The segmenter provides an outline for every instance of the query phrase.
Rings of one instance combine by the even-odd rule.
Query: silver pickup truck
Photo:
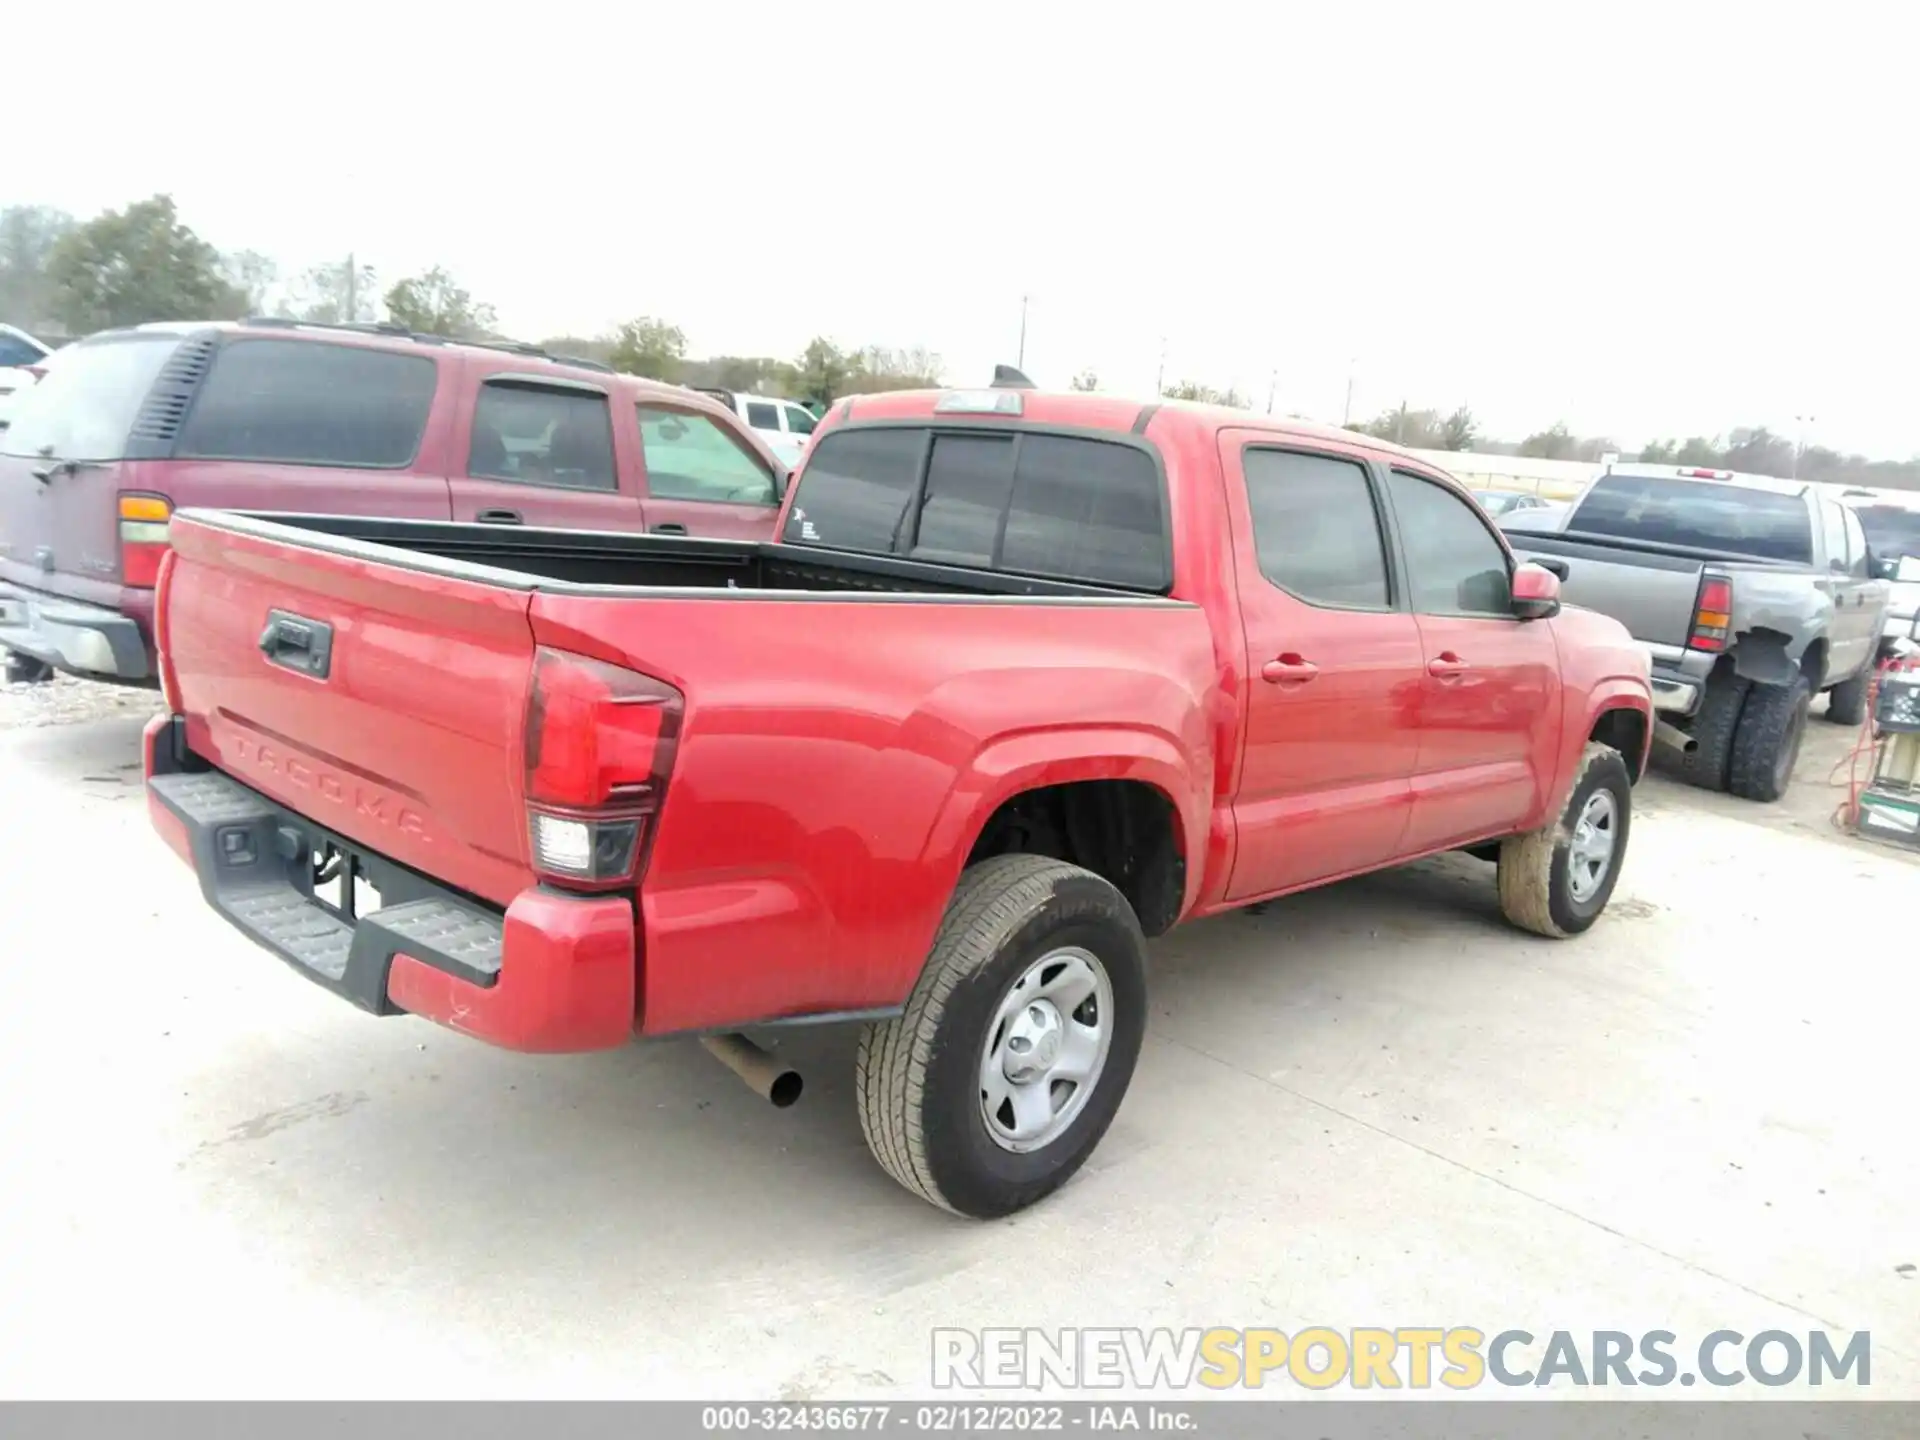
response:
[[[1696,783],[1758,801],[1776,801],[1790,782],[1813,695],[1828,694],[1827,717],[1839,723],[1860,724],[1887,614],[1890,585],[1877,576],[1869,545],[1854,513],[1813,485],[1716,470],[1638,464],[1611,467],[1566,505],[1502,516],[1502,527],[1521,558],[1564,564],[1563,599],[1619,619],[1651,653],[1658,739],[1682,752],[1682,766]]]

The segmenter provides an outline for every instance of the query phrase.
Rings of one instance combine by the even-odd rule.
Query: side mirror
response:
[[[1551,573],[1563,582],[1569,578],[1570,566],[1566,560],[1552,557],[1536,557],[1525,563],[1537,566]]]
[[[1533,620],[1549,618],[1557,614],[1561,607],[1559,577],[1540,563],[1527,562],[1515,568],[1512,584],[1512,611],[1520,620]]]

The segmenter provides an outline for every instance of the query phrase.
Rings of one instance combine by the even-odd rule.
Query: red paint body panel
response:
[[[1548,620],[1465,620],[1314,608],[1264,578],[1254,551],[1238,447],[1254,437],[1383,465],[1412,463],[1398,452],[1347,434],[1196,407],[1142,408],[1110,397],[1026,394],[1027,421],[1142,434],[1164,463],[1174,544],[1173,602],[811,592],[504,587],[482,573],[409,568],[180,520],[162,599],[171,623],[167,679],[178,687],[191,750],[292,808],[507,911],[501,983],[486,993],[414,962],[395,963],[389,993],[401,1007],[518,1049],[594,1048],[615,1042],[615,1023],[650,1035],[898,1005],[912,989],[960,870],[995,809],[1023,791],[1072,781],[1125,778],[1152,786],[1169,800],[1186,869],[1183,916],[1202,914],[1445,848],[1532,828],[1562,805],[1581,746],[1609,707],[1651,716],[1646,656],[1614,621],[1572,610]],[[589,656],[666,681],[685,697],[681,730],[631,920],[626,897],[583,902],[536,890],[525,839],[524,726],[535,645]],[[336,625],[336,676],[324,685],[267,665],[254,647],[268,605]],[[859,397],[852,419],[929,417],[934,395]],[[819,433],[848,422],[840,404]],[[1318,667],[1298,684],[1295,661]]]

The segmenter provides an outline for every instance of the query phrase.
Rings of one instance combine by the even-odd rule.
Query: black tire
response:
[[[1744,706],[1753,687],[1751,682],[1736,675],[1730,669],[1723,668],[1715,671],[1706,684],[1691,730],[1696,746],[1681,757],[1681,773],[1691,784],[1714,791],[1724,791],[1728,788],[1735,732]]]
[[[51,666],[33,656],[12,652],[5,652],[4,676],[7,683],[22,684],[42,683],[52,679],[55,672]]]
[[[1549,938],[1566,938],[1589,930],[1608,904],[1625,860],[1631,825],[1632,782],[1624,758],[1610,746],[1594,742],[1586,744],[1567,805],[1551,823],[1527,834],[1511,837],[1502,843],[1497,880],[1502,913],[1515,926]],[[1595,793],[1604,790],[1611,794],[1613,840],[1610,858],[1594,890],[1583,896],[1575,896],[1573,844],[1576,828]]]
[[[1790,785],[1805,729],[1812,698],[1811,683],[1803,673],[1786,686],[1755,686],[1746,701],[1735,734],[1728,789],[1741,798],[1764,803],[1776,802]]]
[[[1095,1149],[1121,1104],[1137,1060],[1146,1021],[1145,940],[1133,910],[1112,884],[1090,872],[1050,858],[1015,854],[992,858],[966,870],[949,903],[927,963],[902,1015],[864,1030],[857,1050],[856,1073],[862,1131],[877,1161],[901,1185],[937,1206],[971,1218],[995,1218],[1026,1208],[1064,1184]],[[1005,1148],[988,1131],[981,1085],[982,1058],[1004,999],[1036,960],[1069,945],[1097,958],[1112,989],[1111,1033],[1104,1063],[1072,1122],[1044,1147],[1020,1152]]]
[[[1832,687],[1828,692],[1827,720],[1833,723],[1858,727],[1866,718],[1868,693],[1874,674],[1874,665],[1870,662],[1855,677]]]

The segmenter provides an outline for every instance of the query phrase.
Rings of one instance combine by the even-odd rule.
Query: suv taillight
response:
[[[641,873],[675,754],[685,699],[677,689],[651,677],[587,657],[540,646],[536,653],[526,726],[525,761],[532,866],[542,877],[574,888],[607,889],[633,885]]]
[[[167,553],[171,504],[165,496],[121,492],[118,503],[122,579],[125,585],[150,588],[156,585],[161,562]]]
[[[1729,636],[1730,614],[1732,596],[1730,579],[1722,576],[1706,575],[1701,579],[1688,644],[1689,648],[1701,651],[1718,652],[1725,649]]]

